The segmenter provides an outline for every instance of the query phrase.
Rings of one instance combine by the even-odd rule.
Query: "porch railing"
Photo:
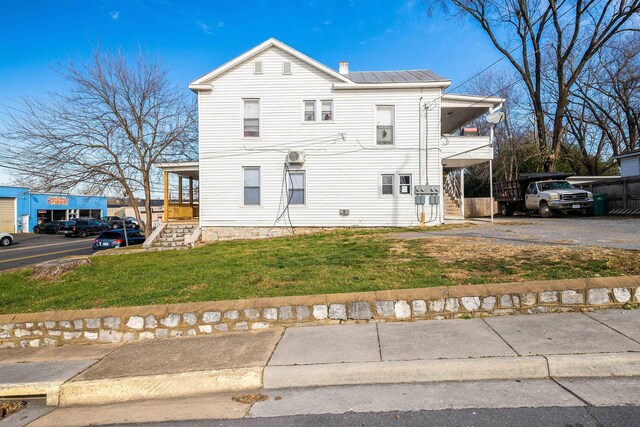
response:
[[[168,220],[177,219],[193,219],[199,217],[199,205],[195,204],[192,206],[188,204],[182,203],[183,204],[171,202],[168,204],[167,217]]]

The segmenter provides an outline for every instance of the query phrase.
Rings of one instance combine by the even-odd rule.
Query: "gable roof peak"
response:
[[[291,47],[280,41],[275,38],[271,37],[248,51],[199,78],[189,84],[189,88],[195,91],[200,90],[211,90],[211,85],[207,83],[212,79],[220,75],[239,64],[253,57],[271,47],[276,47],[296,58],[337,79],[342,82],[349,84],[356,84],[351,80],[331,68],[326,66]]]

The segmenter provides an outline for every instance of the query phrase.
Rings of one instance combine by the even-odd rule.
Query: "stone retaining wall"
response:
[[[205,226],[201,228],[201,234],[200,238],[202,242],[211,242],[227,240],[250,239],[259,239],[292,235],[292,229],[288,227],[239,227],[241,226],[215,227]],[[296,235],[301,235],[315,233],[325,231],[331,231],[337,229],[337,227],[296,227],[294,231]],[[347,229],[350,227],[342,227]]]
[[[0,316],[0,348],[55,346],[100,342],[104,343],[198,335],[265,329],[270,327],[309,324],[335,324],[347,322],[394,321],[477,317],[501,315],[577,311],[616,307],[640,303],[640,276],[604,278],[446,287],[291,297],[117,308],[32,313]]]

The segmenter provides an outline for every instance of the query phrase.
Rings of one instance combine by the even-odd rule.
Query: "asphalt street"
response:
[[[640,406],[631,406],[586,407],[511,408],[491,408],[427,411],[404,411],[306,415],[265,418],[248,418],[233,420],[209,420],[135,424],[114,424],[110,426],[129,427],[144,426],[179,427],[202,427],[209,426],[232,427],[253,427],[322,426],[326,427],[337,426],[361,426],[380,427],[403,426],[467,426],[472,427],[514,426],[525,427],[529,426],[588,427],[637,427],[640,421]]]
[[[86,238],[67,238],[63,236],[53,235],[40,235],[28,233],[26,234],[14,234],[15,242],[8,247],[0,248],[0,271],[29,265],[66,256],[81,255],[89,255],[93,253],[92,247],[92,243],[95,236],[91,236]]]

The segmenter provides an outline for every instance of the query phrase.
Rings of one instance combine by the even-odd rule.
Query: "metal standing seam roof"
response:
[[[449,80],[429,70],[423,69],[421,70],[407,70],[385,71],[370,71],[352,72],[347,75],[347,77],[356,83],[368,84],[402,83],[423,83],[449,81]]]

